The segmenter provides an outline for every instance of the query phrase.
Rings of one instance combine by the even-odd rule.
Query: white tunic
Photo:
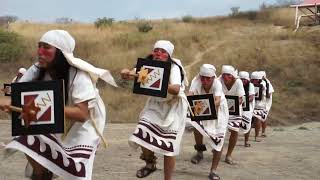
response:
[[[95,121],[100,132],[102,133],[105,125],[106,117],[106,112],[104,104],[95,85],[93,84],[89,75],[85,72],[71,67],[69,77],[69,94],[68,105],[72,105],[86,101],[88,101],[88,106],[90,113],[90,117],[86,122],[68,121],[66,122],[72,122],[69,126],[69,131],[64,138],[59,134],[30,135],[26,136],[20,136],[16,138],[5,147],[19,150],[26,154],[55,174],[67,180],[90,180],[92,175],[93,162],[100,139],[91,122]],[[21,82],[32,81],[38,76],[39,72],[36,66],[34,64],[26,73],[20,81]],[[48,80],[50,79],[47,74],[44,79]]]
[[[246,133],[251,129],[251,125],[253,113],[255,103],[255,99],[253,98],[253,101],[249,102],[249,111],[243,111],[242,118],[241,126],[240,131],[245,134]],[[248,94],[249,96],[253,96],[254,97],[255,93],[254,85],[251,83],[249,83],[249,87]]]
[[[266,79],[269,85],[269,91],[270,97],[266,99],[266,108],[268,112],[268,114],[270,110],[272,105],[272,94],[274,93],[274,89],[271,83],[268,79]]]
[[[220,76],[219,79],[222,85],[223,91],[225,95],[239,96],[238,97],[242,99],[245,94],[244,87],[243,89],[243,84],[241,80],[237,78],[230,90],[227,88],[223,80],[222,76]],[[229,119],[228,126],[229,129],[234,131],[239,132],[239,129],[241,125],[242,119],[242,105],[239,105],[239,115],[229,115]]]
[[[133,134],[129,139],[129,145],[135,149],[137,149],[140,145],[152,151],[163,155],[170,156],[175,156],[179,154],[180,148],[180,144],[184,130],[185,124],[185,117],[187,113],[187,106],[188,106],[185,94],[184,92],[185,88],[184,82],[181,82],[181,76],[179,67],[176,64],[172,63],[170,73],[169,84],[176,84],[181,85],[179,95],[174,95],[168,94],[167,98],[153,97],[149,97],[144,108],[140,114],[139,118],[139,122]],[[181,62],[175,59],[176,62],[181,65]],[[185,75],[184,78],[188,78]]]
[[[217,114],[217,119],[215,120],[193,121],[191,121],[188,117],[187,121],[200,132],[214,150],[219,151],[221,151],[224,141],[227,128],[229,114],[227,102],[225,98],[225,96],[223,92],[221,82],[216,78],[215,78],[211,87],[208,93],[206,93],[202,86],[201,81],[199,77],[199,75],[198,75],[192,80],[189,92],[191,92],[195,95],[208,94],[213,94],[213,96],[218,96],[221,98],[219,108],[220,109],[216,110]]]
[[[266,83],[263,81],[261,81],[262,89],[262,96],[261,100],[257,100],[255,101],[254,116],[255,117],[262,121],[265,121],[267,117],[268,111],[267,113],[266,104]],[[260,92],[255,92],[256,94]],[[258,90],[257,88],[256,90]]]

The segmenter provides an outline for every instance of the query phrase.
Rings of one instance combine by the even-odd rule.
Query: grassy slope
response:
[[[108,111],[109,119],[113,122],[135,122],[139,113],[147,97],[131,94],[131,88],[132,84],[119,80],[119,70],[126,67],[131,67],[135,64],[137,57],[143,57],[151,51],[154,42],[159,39],[169,39],[176,45],[174,56],[182,59],[185,66],[197,60],[198,62],[189,69],[189,80],[194,76],[202,63],[210,63],[216,65],[219,74],[222,64],[232,64],[240,70],[252,71],[257,70],[266,70],[267,75],[275,87],[274,102],[269,122],[274,125],[281,124],[287,125],[314,120],[319,120],[317,113],[319,109],[319,77],[320,55],[319,51],[320,39],[317,35],[320,31],[320,27],[305,28],[294,34],[291,26],[294,17],[285,15],[294,13],[290,10],[282,9],[263,11],[253,18],[249,15],[238,17],[230,17],[195,19],[189,23],[185,23],[175,20],[164,20],[152,22],[155,28],[149,33],[138,33],[135,22],[125,23],[116,23],[109,28],[98,30],[91,24],[74,24],[70,25],[44,24],[26,24],[20,23],[12,24],[11,28],[24,37],[26,46],[29,47],[25,54],[13,65],[1,64],[1,71],[0,80],[9,81],[13,76],[12,72],[22,65],[27,66],[31,64],[36,51],[36,44],[42,34],[51,29],[67,29],[75,38],[77,43],[75,55],[82,58],[96,65],[110,70],[121,86],[119,89],[105,87],[103,83],[99,84],[104,101],[108,104]]]

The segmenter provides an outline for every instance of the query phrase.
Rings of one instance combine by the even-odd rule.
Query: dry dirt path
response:
[[[317,180],[320,176],[319,161],[320,163],[320,145],[319,141],[320,137],[320,122],[315,122],[289,127],[270,127],[268,133],[268,137],[259,143],[251,142],[251,147],[246,149],[243,145],[243,137],[240,136],[238,143],[234,152],[234,157],[239,163],[233,167],[221,161],[218,169],[221,177],[226,180],[260,180],[269,179],[286,180],[284,179],[293,180],[303,179],[310,180]],[[99,149],[96,157],[93,175],[93,180],[120,180],[135,179],[135,173],[137,169],[141,167],[143,163],[139,158],[140,153],[129,148],[127,141],[134,129],[136,124],[108,124],[104,134],[110,144],[107,149]],[[189,162],[190,158],[193,153],[193,136],[189,133],[185,133],[183,139],[180,155],[177,158],[176,171],[174,175],[175,180],[206,180],[211,161],[211,156],[209,152],[205,152],[205,160],[198,165],[194,165]],[[23,154],[19,152],[9,159],[0,161],[0,180],[18,180],[23,179],[23,172],[26,161]],[[0,141],[8,141],[10,138],[10,121],[0,121]],[[158,171],[144,180],[159,180],[163,179],[163,158],[159,156]],[[225,148],[221,159],[225,157]],[[1,158],[3,154],[3,150],[0,151]],[[226,148],[228,140],[226,141],[225,146]]]

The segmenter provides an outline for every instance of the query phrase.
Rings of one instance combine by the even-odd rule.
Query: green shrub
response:
[[[193,21],[193,17],[191,15],[187,15],[182,17],[182,21],[186,23],[189,23]]]
[[[109,27],[113,24],[114,20],[114,18],[110,18],[105,17],[101,18],[98,18],[94,23],[96,28],[102,28]]]
[[[148,32],[152,30],[153,28],[153,24],[152,26],[151,22],[142,21],[137,24],[137,29],[138,27],[139,32]]]
[[[13,61],[19,57],[22,53],[24,49],[22,38],[17,34],[13,32],[7,32],[0,29],[0,62],[9,62]]]

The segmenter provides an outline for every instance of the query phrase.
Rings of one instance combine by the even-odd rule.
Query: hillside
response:
[[[159,39],[168,39],[175,44],[174,57],[180,58],[189,71],[189,81],[195,75],[202,63],[210,63],[215,65],[219,75],[222,64],[230,64],[241,70],[245,70],[251,72],[255,70],[265,70],[275,89],[274,102],[269,119],[270,125],[289,125],[311,121],[319,121],[320,100],[319,95],[320,89],[319,82],[320,76],[318,72],[320,64],[320,55],[319,51],[320,45],[320,27],[303,27],[297,33],[293,33],[293,11],[286,9],[268,9],[254,13],[244,13],[231,17],[212,17],[197,19],[193,18],[187,22],[179,20],[165,20],[151,21],[153,30],[147,33],[139,32],[136,27],[139,22],[116,22],[109,27],[98,29],[92,24],[48,24],[14,23],[10,25],[10,30],[17,33],[22,37],[25,51],[15,62],[1,62],[0,83],[10,82],[14,76],[14,72],[21,66],[29,67],[36,56],[37,42],[43,33],[51,29],[64,29],[70,32],[76,39],[76,48],[75,55],[87,60],[95,65],[109,69],[117,80],[119,88],[106,87],[104,83],[99,83],[103,99],[108,106],[108,117],[110,122],[136,122],[139,112],[142,108],[146,97],[132,94],[132,84],[120,80],[119,72],[123,68],[134,66],[137,58],[146,56],[152,49],[154,42]]]

